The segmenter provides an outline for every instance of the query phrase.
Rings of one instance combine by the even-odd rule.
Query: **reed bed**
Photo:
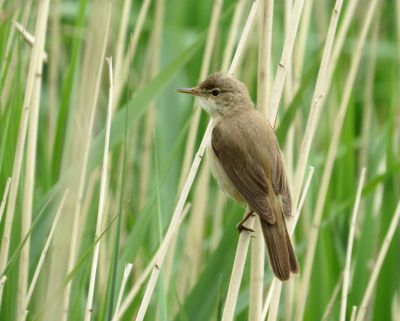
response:
[[[398,272],[400,201],[400,26],[400,1],[362,1],[264,0],[187,1],[77,0],[0,1],[0,320],[124,321],[131,320],[225,320],[288,320],[399,320],[400,276]],[[237,233],[236,226],[245,210],[225,197],[210,175],[205,148],[211,134],[211,123],[194,98],[175,94],[174,88],[193,86],[215,71],[228,71],[246,83],[256,106],[276,129],[291,186],[293,217],[286,222],[300,263],[300,274],[283,284],[272,275],[257,216],[247,221],[256,231]]]

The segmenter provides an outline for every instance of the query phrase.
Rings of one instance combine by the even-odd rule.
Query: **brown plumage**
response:
[[[264,116],[255,109],[245,85],[230,75],[223,73],[211,75],[197,87],[189,89],[182,89],[177,91],[193,94],[200,97],[204,108],[211,116],[213,120],[213,130],[208,149],[211,170],[218,183],[226,193],[240,203],[248,205],[252,211],[259,215],[263,233],[266,243],[273,272],[281,280],[288,280],[291,272],[298,273],[299,269],[298,265],[285,224],[285,217],[291,217],[291,198],[278,143],[274,131]]]

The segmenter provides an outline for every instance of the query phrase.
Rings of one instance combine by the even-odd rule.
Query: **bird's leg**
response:
[[[250,209],[249,211],[241,221],[237,224],[237,228],[240,234],[243,230],[251,232],[255,232],[254,229],[250,228],[249,228],[243,224],[250,218],[250,217],[255,215],[255,213]]]

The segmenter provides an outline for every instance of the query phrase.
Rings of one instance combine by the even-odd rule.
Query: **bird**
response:
[[[299,266],[286,226],[285,218],[291,217],[292,204],[290,191],[276,134],[267,119],[256,109],[245,84],[227,72],[219,72],[210,75],[196,87],[176,89],[180,93],[190,94],[199,98],[202,108],[210,115],[212,127],[211,137],[207,145],[207,152],[211,171],[219,186],[230,197],[249,209],[242,221],[237,226],[240,232],[244,230],[254,231],[245,225],[247,219],[251,216],[257,214],[260,220],[262,230],[269,256],[270,263],[275,276],[282,281],[288,280],[292,274],[299,274]]]

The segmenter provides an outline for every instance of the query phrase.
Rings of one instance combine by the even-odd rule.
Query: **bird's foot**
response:
[[[237,224],[237,227],[239,234],[244,230],[244,231],[255,232],[255,230],[244,225],[245,222],[239,222],[241,223]]]
[[[253,211],[251,210],[250,210],[241,221],[237,224],[237,228],[240,234],[243,230],[251,232],[255,232],[255,230],[244,225],[249,218],[250,217],[255,215]]]

